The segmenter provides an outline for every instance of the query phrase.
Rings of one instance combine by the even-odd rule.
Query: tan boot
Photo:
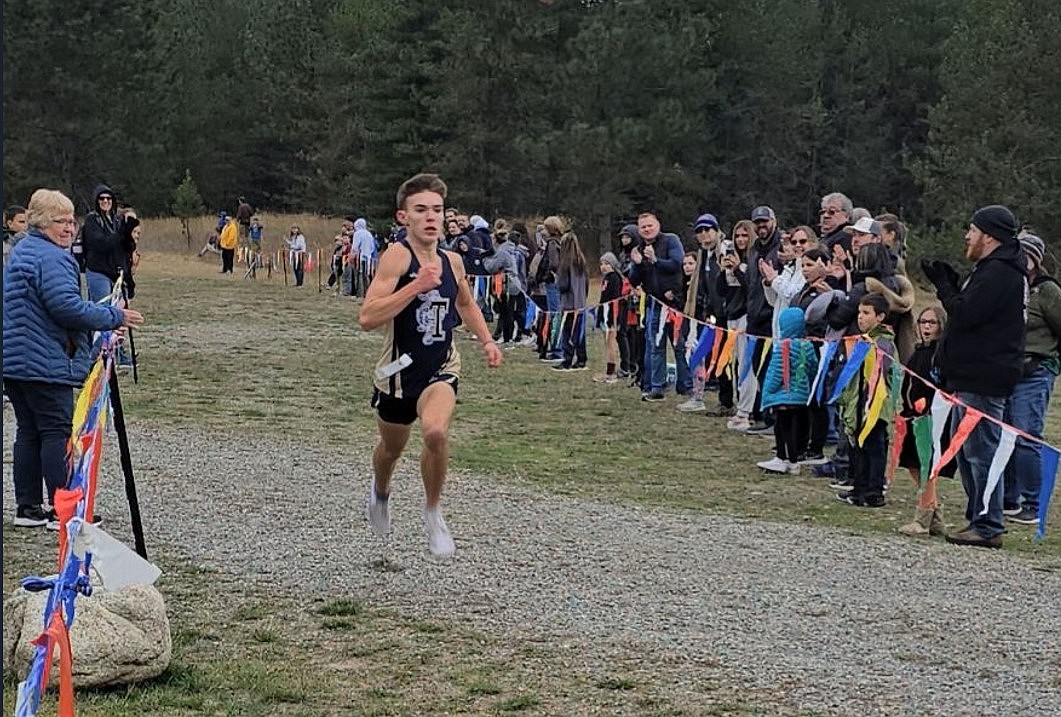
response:
[[[945,535],[945,530],[946,526],[943,519],[942,510],[942,504],[941,504],[931,511],[931,519],[929,525],[929,531],[931,536],[938,536]]]
[[[931,524],[934,513],[931,509],[917,508],[914,521],[898,528],[899,532],[905,535],[915,537],[929,537]]]

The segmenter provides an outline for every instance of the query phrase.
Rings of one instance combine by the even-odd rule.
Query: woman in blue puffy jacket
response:
[[[59,191],[40,189],[33,193],[27,210],[28,234],[12,251],[3,272],[3,385],[15,412],[17,428],[13,452],[13,469],[17,507],[14,524],[21,527],[58,526],[52,511],[45,509],[41,481],[43,477],[50,502],[57,488],[66,486],[69,475],[66,448],[72,429],[74,390],[82,385],[92,365],[92,332],[140,325],[144,318],[137,312],[115,306],[95,304],[81,297],[79,264],[69,250],[76,232],[73,203]]]
[[[796,307],[787,307],[779,315],[779,338],[773,341],[770,362],[762,388],[762,408],[775,408],[775,423],[776,457],[759,463],[759,467],[768,472],[795,474],[800,473],[799,456],[807,444],[809,424],[807,410],[812,384],[818,368],[818,353],[813,343],[807,339],[804,312]]]

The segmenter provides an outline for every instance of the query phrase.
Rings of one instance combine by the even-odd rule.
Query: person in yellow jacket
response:
[[[238,245],[238,225],[235,218],[231,216],[225,216],[225,223],[220,235],[219,242],[222,258],[222,265],[221,274],[227,273],[232,274],[233,270],[235,251]]]

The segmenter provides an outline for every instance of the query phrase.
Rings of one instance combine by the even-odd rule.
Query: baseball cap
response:
[[[708,228],[719,229],[719,224],[715,216],[709,213],[706,213],[699,216],[694,223],[694,230],[699,230],[703,228]]]
[[[751,217],[751,221],[766,220],[777,220],[774,211],[769,206],[761,205],[752,210]]]
[[[855,232],[877,236],[881,236],[881,227],[879,223],[868,217],[861,217],[855,224],[851,226],[851,230]]]

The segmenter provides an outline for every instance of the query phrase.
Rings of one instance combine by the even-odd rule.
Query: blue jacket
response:
[[[803,311],[795,307],[790,307],[783,310],[779,316],[780,338],[774,340],[771,356],[762,391],[762,407],[807,405],[810,398],[810,389],[818,367],[818,353],[815,346],[811,341],[805,340],[805,321]],[[789,343],[789,381],[786,389],[783,379],[783,348],[782,339],[792,339]]]
[[[3,377],[7,379],[79,386],[84,382],[92,363],[91,332],[117,328],[123,323],[123,311],[117,307],[98,305],[83,299],[80,292],[79,266],[72,254],[52,242],[36,229],[31,229],[25,238],[12,251],[3,273]]]
[[[645,247],[653,244],[656,256],[656,263],[650,263],[646,260],[634,265],[629,279],[634,286],[642,286],[645,292],[673,308],[682,308],[680,297],[682,286],[682,264],[684,257],[684,250],[680,240],[676,234],[661,232],[653,243],[645,242],[640,249],[643,255]],[[664,297],[668,290],[676,298],[670,301]]]

